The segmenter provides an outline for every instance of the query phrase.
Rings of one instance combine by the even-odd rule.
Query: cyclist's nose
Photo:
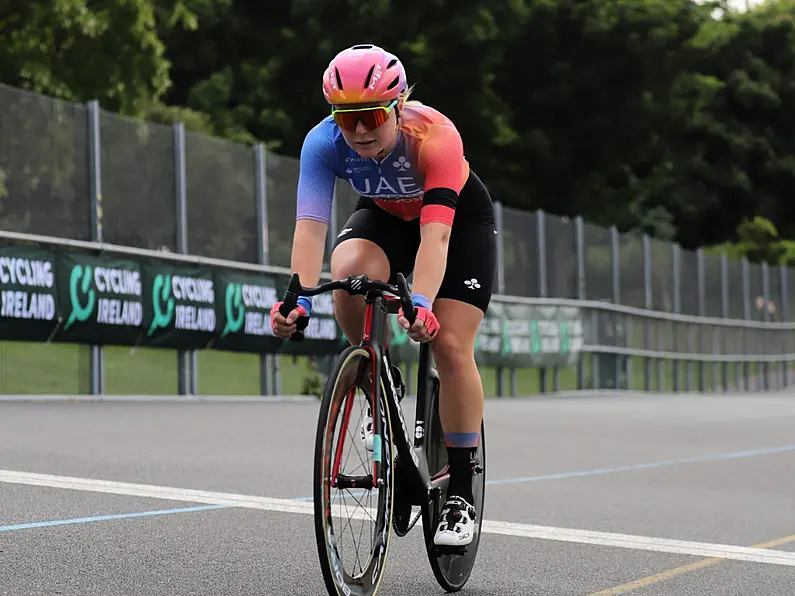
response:
[[[361,135],[365,134],[370,131],[369,130],[364,124],[361,119],[357,121],[356,129],[356,133]]]

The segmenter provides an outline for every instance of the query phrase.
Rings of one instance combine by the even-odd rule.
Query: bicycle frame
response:
[[[386,348],[382,345],[386,338],[388,314],[396,314],[400,306],[400,299],[383,295],[381,292],[368,292],[365,298],[365,311],[363,336],[359,346],[371,352],[373,366],[372,379],[382,379],[387,390],[386,401],[388,405],[390,417],[393,421],[399,420],[402,432],[398,432],[394,423],[392,438],[402,465],[413,480],[414,492],[414,504],[423,506],[442,489],[446,486],[449,476],[446,472],[436,477],[431,477],[427,462],[426,451],[426,429],[432,412],[428,412],[427,404],[431,379],[429,375],[430,361],[430,343],[420,343],[414,438],[412,442],[400,404],[395,393],[395,385],[391,372],[391,364]],[[374,433],[380,433],[380,420],[379,411],[381,384],[374,382],[372,401],[373,421],[375,426]],[[419,497],[418,490],[423,490],[423,501],[416,502]],[[401,489],[408,490],[408,486]]]
[[[376,379],[384,380],[383,385],[388,388],[387,400],[391,420],[400,420],[401,432],[393,432],[393,440],[402,464],[405,465],[414,486],[414,503],[426,507],[431,497],[436,497],[447,484],[449,475],[445,472],[436,477],[431,477],[427,464],[425,428],[433,414],[427,407],[430,382],[430,347],[428,343],[421,343],[419,356],[414,439],[413,444],[399,403],[396,396],[388,354],[384,345],[386,338],[388,314],[396,314],[402,305],[408,321],[413,322],[416,311],[412,303],[405,278],[401,273],[397,275],[398,282],[396,286],[369,279],[365,276],[349,276],[345,279],[328,282],[314,288],[303,288],[297,274],[293,274],[287,288],[280,312],[285,317],[294,308],[298,297],[316,295],[322,292],[341,289],[351,294],[365,295],[365,309],[363,335],[359,346],[371,353],[373,387],[371,408],[373,415],[374,437],[382,436],[380,409],[380,397],[381,385]],[[309,322],[298,319],[298,330],[292,338],[296,341],[304,340],[301,330]],[[374,478],[380,478],[379,454],[374,452]],[[423,499],[417,503],[420,491],[424,491]],[[389,292],[397,296],[386,296],[383,291]]]

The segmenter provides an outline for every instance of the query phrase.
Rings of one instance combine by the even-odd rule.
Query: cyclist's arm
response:
[[[292,272],[298,273],[301,284],[306,287],[318,285],[322,268],[322,262],[325,250],[325,242],[328,225],[312,219],[302,219],[297,221],[293,239],[290,268]]]
[[[415,263],[414,278],[412,292],[425,295],[432,303],[439,291],[445,272],[449,239],[459,194],[463,186],[468,168],[464,158],[462,141],[458,132],[452,125],[436,125],[429,132],[431,136],[425,142],[420,151],[419,164],[425,175],[425,191],[420,218],[421,240]]]
[[[301,150],[299,177],[297,191],[296,226],[293,238],[291,261],[291,271],[298,273],[302,286],[314,286],[319,283],[328,227],[330,221],[336,175],[333,166],[334,144],[321,127],[317,127],[308,133]]]

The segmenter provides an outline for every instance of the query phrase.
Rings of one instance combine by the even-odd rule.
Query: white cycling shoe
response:
[[[451,496],[445,502],[434,538],[434,544],[438,546],[460,547],[470,544],[474,538],[476,513],[474,507],[463,498],[458,496]]]

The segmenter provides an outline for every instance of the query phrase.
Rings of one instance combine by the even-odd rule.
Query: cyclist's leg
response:
[[[408,277],[413,265],[411,258],[416,252],[416,245],[412,247],[412,238],[416,235],[416,244],[420,243],[418,226],[405,222],[375,206],[367,198],[361,198],[356,209],[346,223],[336,239],[331,258],[331,273],[336,280],[351,275],[366,275],[370,278],[394,283],[397,272],[402,272]],[[361,341],[363,330],[364,296],[352,296],[343,291],[335,291],[334,296],[335,315],[340,326],[351,344],[355,344]],[[373,432],[371,413],[369,407],[361,425],[361,436],[366,450],[372,450]],[[399,399],[405,390],[398,367],[393,366],[392,375],[398,385]]]
[[[436,545],[465,545],[471,542],[473,522],[479,512],[475,511],[472,484],[472,459],[477,453],[483,410],[484,395],[481,377],[474,358],[474,342],[484,312],[469,304],[452,299],[440,298],[434,302],[434,311],[441,328],[433,342],[434,359],[440,380],[439,413],[447,449],[450,476],[446,501],[435,537]]]
[[[472,538],[471,527],[474,514],[472,487],[472,467],[470,461],[477,449],[483,412],[483,385],[474,355],[474,344],[480,324],[490,302],[496,270],[496,239],[494,222],[487,215],[483,220],[461,218],[453,225],[448,250],[448,260],[444,278],[433,307],[441,329],[432,344],[435,362],[440,378],[440,417],[445,437],[450,465],[450,482],[448,490],[448,500],[443,511],[444,521],[437,528],[435,539],[436,544],[468,544]],[[471,193],[462,197],[461,202],[472,197]],[[487,195],[476,197],[485,202]]]
[[[370,240],[362,238],[350,238],[335,248],[331,258],[331,274],[334,279],[341,279],[351,275],[367,275],[368,278],[386,281],[389,276],[389,263],[383,250],[376,244]],[[364,296],[352,296],[341,290],[334,290],[333,297],[335,315],[338,322],[348,340],[352,345],[361,342],[363,327]]]
[[[331,274],[334,279],[340,279],[350,275],[366,275],[372,279],[394,282],[397,271],[408,276],[414,266],[411,258],[416,252],[416,245],[412,252],[411,239],[415,234],[417,245],[419,241],[419,232],[412,233],[412,227],[409,223],[387,213],[365,198],[361,198],[356,209],[348,219],[335,241],[331,257]],[[363,330],[364,296],[352,296],[341,290],[333,292],[335,314],[337,321],[351,344],[360,342]]]

